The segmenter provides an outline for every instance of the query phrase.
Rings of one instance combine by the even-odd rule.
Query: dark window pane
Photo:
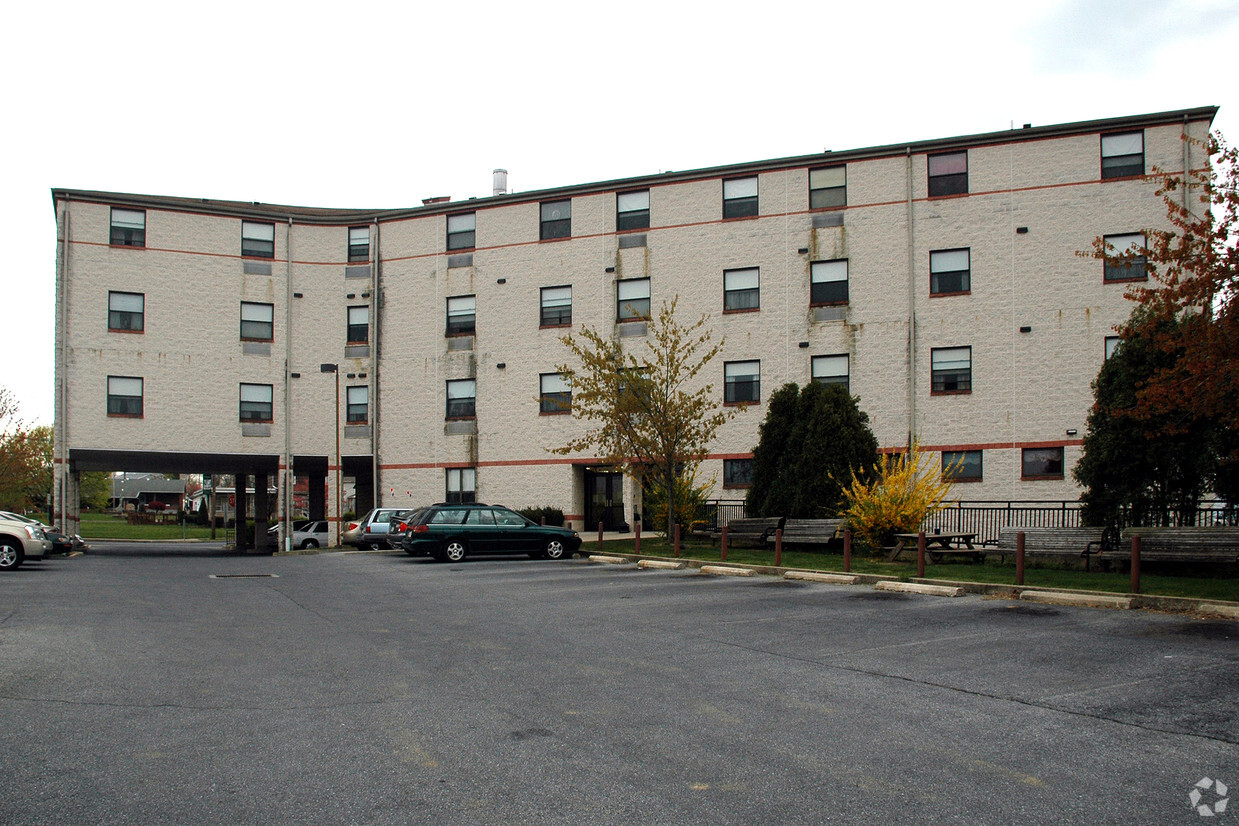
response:
[[[931,294],[970,292],[970,271],[963,271],[939,272],[931,274]]]
[[[929,178],[929,196],[934,197],[968,193],[968,177],[966,173],[936,176]]]
[[[816,209],[846,206],[846,186],[810,190],[810,209]]]
[[[982,451],[945,451],[942,455],[942,474],[951,481],[982,481]]]
[[[1062,478],[1064,469],[1063,448],[1025,448],[1022,453],[1022,476],[1027,477],[1049,477]]]
[[[555,326],[570,325],[572,320],[572,309],[570,305],[568,306],[542,307],[541,316],[541,326]]]
[[[243,421],[272,421],[272,403],[249,401],[241,401],[240,406],[240,419]]]
[[[126,246],[145,247],[145,229],[131,228],[112,226],[110,236],[110,244],[118,246]]]
[[[540,411],[543,413],[556,413],[569,411],[571,408],[571,392],[555,392],[553,393],[543,393],[540,400]]]
[[[136,331],[140,331],[144,330],[144,313],[117,311],[110,311],[108,316],[109,320],[109,329],[115,330]]]
[[[348,324],[347,343],[366,343],[368,340],[368,324]]]
[[[241,320],[240,335],[241,339],[251,340],[268,341],[273,340],[273,323],[268,322]]]
[[[447,418],[469,418],[475,416],[475,398],[460,398],[458,399],[449,399],[447,403]]]
[[[449,316],[447,323],[447,335],[458,335],[473,334],[475,331],[475,315],[471,314],[467,315],[459,315]]]
[[[143,397],[121,396],[109,395],[107,401],[108,411],[108,415],[135,416],[143,416]]]
[[[849,302],[848,284],[846,280],[812,283],[811,288],[811,304],[818,305],[844,304]]]
[[[1147,279],[1146,259],[1143,256],[1120,262],[1107,261],[1104,266],[1104,281],[1119,281],[1142,280]]]
[[[729,380],[725,383],[725,402],[735,403],[744,402],[757,402],[760,398],[760,379],[754,377]]]
[[[474,248],[475,244],[475,231],[461,231],[448,234],[447,243],[447,249],[451,251]]]
[[[759,308],[759,288],[752,289],[732,290],[725,291],[724,302],[724,310],[734,310],[755,309]]]
[[[617,230],[622,231],[628,230],[645,229],[649,227],[649,209],[618,213],[617,218]]]
[[[241,255],[248,257],[270,258],[274,258],[274,241],[270,241],[255,239],[243,239]]]
[[[932,392],[963,392],[971,390],[971,372],[970,368],[966,369],[934,370],[932,374]]]
[[[643,299],[627,299],[619,301],[618,315],[618,319],[622,321],[625,320],[648,319],[650,316],[650,300],[647,298]]]
[[[723,218],[727,219],[732,218],[736,218],[749,217],[758,215],[758,197],[754,197],[737,198],[724,201],[723,210]]]
[[[737,459],[735,460],[724,460],[724,487],[743,487],[751,485],[753,459]]]
[[[1124,155],[1102,158],[1102,179],[1144,175],[1144,157],[1142,152],[1138,154]]]

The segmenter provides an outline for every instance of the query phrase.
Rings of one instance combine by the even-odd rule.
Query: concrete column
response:
[[[327,475],[309,474],[308,479],[308,519],[313,520],[323,520],[327,518]]]
[[[254,502],[255,518],[254,547],[256,552],[262,554],[270,553],[275,549],[269,548],[267,531],[269,524],[270,501],[268,492],[269,478],[266,473],[259,473],[254,476],[255,497]]]
[[[235,486],[236,550],[240,553],[245,553],[249,547],[249,543],[245,534],[246,523],[248,516],[248,496],[247,489],[249,485],[249,475],[239,472],[235,477]]]

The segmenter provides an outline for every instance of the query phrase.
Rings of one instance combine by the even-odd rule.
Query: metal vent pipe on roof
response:
[[[508,171],[505,169],[493,169],[493,195],[496,196],[507,194],[508,178]]]

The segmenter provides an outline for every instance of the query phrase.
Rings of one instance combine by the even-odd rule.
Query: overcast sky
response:
[[[1239,5],[1232,0],[1097,0],[1093,2],[762,2],[754,4],[526,2],[164,3],[24,3],[7,10],[0,57],[5,85],[4,221],[14,246],[0,290],[6,320],[0,385],[14,391],[26,422],[53,422],[55,231],[51,187],[348,208],[407,207],[437,195],[489,196],[492,168],[506,167],[514,191],[873,145],[1209,105],[1222,106],[1214,127],[1239,142],[1239,111],[1234,52],[1239,41]]]

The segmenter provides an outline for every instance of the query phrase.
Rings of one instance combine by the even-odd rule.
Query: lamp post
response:
[[[339,399],[340,392],[338,363],[321,363],[319,372],[326,373],[333,373],[335,377],[335,404],[334,413],[335,449],[335,540],[333,547],[340,547],[341,495],[341,461]]]

